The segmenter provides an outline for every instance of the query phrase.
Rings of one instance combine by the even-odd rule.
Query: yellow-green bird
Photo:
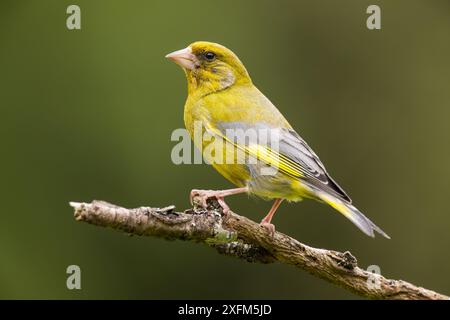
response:
[[[182,67],[186,75],[188,86],[188,95],[184,111],[185,125],[198,149],[204,150],[211,141],[195,139],[194,134],[196,123],[201,123],[202,133],[207,133],[217,141],[223,141],[222,149],[208,154],[204,152],[203,156],[220,173],[238,188],[227,190],[192,190],[191,197],[198,196],[205,205],[208,198],[216,198],[226,213],[229,209],[224,200],[226,196],[241,193],[252,194],[265,199],[273,199],[274,203],[268,214],[262,219],[261,224],[273,234],[275,229],[271,222],[273,216],[283,200],[299,201],[305,198],[311,198],[328,204],[345,216],[367,235],[374,237],[375,230],[386,238],[390,237],[365,216],[353,205],[351,200],[341,187],[333,180],[316,154],[292,127],[280,112],[263,93],[256,88],[243,64],[232,51],[221,45],[209,42],[200,41],[193,43],[184,49],[173,52],[165,56]],[[239,134],[230,137],[229,132],[241,133],[256,132],[256,139],[239,139]],[[236,151],[243,152],[247,157],[247,161],[237,161]],[[230,161],[216,161],[216,154],[223,154],[222,158]],[[262,132],[270,132],[270,138],[261,139]],[[275,170],[263,172],[267,167]]]

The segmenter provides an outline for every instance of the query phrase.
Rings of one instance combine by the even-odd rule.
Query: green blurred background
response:
[[[186,83],[181,69],[163,58],[165,54],[200,39],[218,42],[234,50],[245,64],[257,86],[273,101],[314,149],[361,210],[391,235],[392,240],[370,239],[332,209],[311,201],[282,206],[275,218],[277,229],[313,246],[352,251],[363,268],[376,263],[385,276],[404,279],[449,295],[450,291],[450,213],[448,207],[450,184],[450,1],[414,1],[172,1],[48,0],[42,1],[2,0],[0,4],[0,127],[1,133],[0,298],[253,298],[288,299],[313,298],[356,298],[351,294],[289,266],[252,264],[216,254],[204,245],[127,236],[117,232],[75,222],[68,202],[101,199],[129,207],[145,205],[164,206],[174,203],[180,210],[187,207],[190,188],[227,188],[231,185],[207,165],[174,165],[170,160],[172,130],[183,127],[183,106],[186,95]],[[234,210],[259,222],[270,207],[271,203],[237,196],[228,200]],[[77,263],[82,269],[82,291],[66,289],[66,266]],[[82,30],[69,31],[66,27],[66,6],[76,3],[81,7]],[[378,4],[382,10],[382,31],[371,31],[366,28],[367,5]]]

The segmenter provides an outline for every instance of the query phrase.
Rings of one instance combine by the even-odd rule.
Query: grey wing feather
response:
[[[301,137],[293,129],[285,128],[272,128],[264,123],[251,124],[251,125],[241,122],[223,122],[217,124],[218,128],[226,135],[227,130],[231,129],[235,133],[240,130],[244,135],[250,129],[256,131],[259,139],[260,130],[272,130],[277,133],[273,135],[271,134],[269,140],[277,139],[278,152],[297,164],[303,175],[300,179],[311,186],[320,190],[328,193],[348,203],[351,203],[351,199],[345,192],[331,177],[327,172],[323,164],[315,153]],[[274,145],[274,141],[269,141],[270,145]],[[236,136],[231,139],[237,141]]]
[[[316,154],[300,136],[293,129],[282,129],[279,145],[279,152],[299,164],[304,170],[301,171],[306,175],[301,179],[318,188],[335,196],[349,203],[353,202],[345,192],[331,177],[327,172],[324,165]]]

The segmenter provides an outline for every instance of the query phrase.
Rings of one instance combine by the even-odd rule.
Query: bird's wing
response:
[[[332,194],[345,201],[351,204],[351,199],[345,192],[332,178],[327,172],[325,167],[319,158],[306,142],[302,139],[298,133],[291,129],[283,129],[283,132],[279,150],[282,155],[284,155],[295,162],[304,174],[303,180],[304,180],[323,191]]]
[[[223,122],[217,124],[216,128],[209,128],[209,131],[219,135],[237,148],[244,151],[248,154],[269,165],[276,168],[283,173],[293,178],[298,179],[313,187],[332,195],[351,204],[351,200],[345,192],[331,177],[327,172],[323,164],[315,153],[301,137],[292,128],[274,128],[263,123],[259,123],[250,125],[240,122]],[[255,130],[258,140],[261,136],[261,132],[269,131],[268,137],[264,137],[265,143],[246,143],[245,139],[239,139],[239,134],[247,134],[249,129]],[[233,132],[235,135],[231,138],[228,132]]]

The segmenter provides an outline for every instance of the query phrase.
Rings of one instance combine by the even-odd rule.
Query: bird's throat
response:
[[[232,72],[223,73],[212,76],[210,74],[206,77],[201,73],[194,70],[186,70],[186,76],[188,84],[188,93],[190,96],[193,95],[201,97],[225,90],[232,86],[236,83],[236,78]]]

